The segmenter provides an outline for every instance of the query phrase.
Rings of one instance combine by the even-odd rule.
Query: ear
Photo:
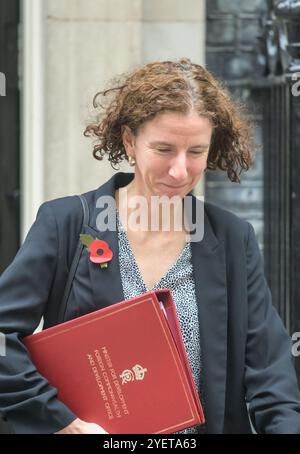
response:
[[[122,139],[124,147],[128,156],[134,157],[135,138],[134,135],[131,130],[127,125],[125,125],[123,126],[122,135]]]

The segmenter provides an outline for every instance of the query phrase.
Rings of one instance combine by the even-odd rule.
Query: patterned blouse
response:
[[[174,264],[152,289],[147,289],[131,248],[126,231],[123,226],[120,219],[118,210],[116,210],[117,214],[117,219],[120,269],[124,298],[129,299],[147,291],[165,288],[169,288],[172,294],[182,332],[183,339],[187,354],[198,391],[200,390],[200,381],[201,359],[200,341],[198,317],[198,311],[195,292],[195,287],[191,257],[191,245],[188,241]],[[203,432],[203,426],[188,428],[177,433],[191,434]]]

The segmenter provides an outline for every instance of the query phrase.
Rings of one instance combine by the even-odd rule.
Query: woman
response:
[[[82,227],[82,212],[79,197],[67,197],[43,204],[24,244],[11,265],[0,279],[0,331],[6,334],[7,355],[0,361],[0,408],[18,433],[105,433],[104,429],[94,424],[79,420],[56,396],[56,392],[34,368],[21,341],[22,337],[33,332],[43,314],[46,327],[134,296],[151,289],[170,288],[176,305],[186,348],[194,376],[204,407],[207,433],[251,433],[246,403],[254,426],[259,433],[300,433],[300,397],[290,355],[290,340],[271,302],[270,293],[264,278],[262,262],[252,227],[232,214],[209,204],[204,204],[204,212],[197,225],[200,235],[194,237],[190,227],[196,211],[203,209],[203,204],[192,196],[192,210],[180,211],[206,169],[226,171],[231,181],[237,182],[241,171],[249,168],[252,163],[250,126],[220,84],[202,67],[182,58],[179,62],[157,62],[146,65],[125,76],[108,90],[97,95],[97,99],[102,96],[101,115],[94,124],[88,126],[84,134],[96,137],[94,156],[101,160],[105,154],[114,166],[126,158],[134,168],[134,174],[118,173],[97,190],[85,194],[90,214],[90,222]],[[107,268],[100,269],[89,261],[86,249],[80,256],[66,308],[60,306],[75,250],[74,246],[81,232],[106,241],[114,255]],[[99,228],[100,201],[109,196],[114,197],[116,229]],[[162,215],[152,206],[158,195],[184,203],[166,205],[174,221],[166,228]],[[143,228],[138,228],[134,201],[143,199]],[[154,219],[158,228],[152,229]]]

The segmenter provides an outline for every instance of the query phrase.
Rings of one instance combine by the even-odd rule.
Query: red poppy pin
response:
[[[113,253],[105,241],[93,238],[91,235],[84,234],[80,234],[80,239],[83,245],[89,250],[90,254],[90,260],[94,263],[100,264],[100,268],[107,268],[109,260],[110,262],[113,256]]]

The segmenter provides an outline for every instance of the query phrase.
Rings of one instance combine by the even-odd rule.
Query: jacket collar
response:
[[[223,243],[216,237],[204,206],[204,234],[201,241],[192,242],[192,260],[195,284],[195,289],[198,306],[202,362],[202,374],[204,405],[205,414],[209,433],[222,433],[224,420],[226,381],[227,351],[227,296],[225,252]],[[121,172],[115,175],[97,190],[90,209],[90,225],[86,227],[86,232],[98,237],[107,242],[114,255],[107,269],[102,269],[89,261],[89,267],[95,302],[98,309],[115,303],[124,300],[118,256],[118,236],[116,231],[107,230],[100,233],[97,228],[97,216],[102,211],[95,206],[100,197],[107,196],[114,197],[115,192],[118,188],[128,185],[135,175]],[[203,203],[193,196],[193,211],[196,203]]]

